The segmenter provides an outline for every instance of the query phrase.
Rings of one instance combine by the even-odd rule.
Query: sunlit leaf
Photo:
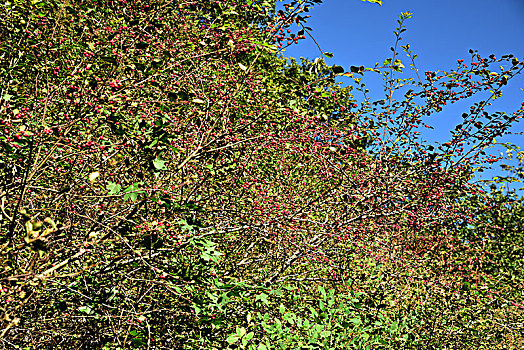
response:
[[[168,162],[165,160],[163,160],[157,157],[153,161],[153,165],[155,169],[160,170],[167,170],[167,167],[164,165]]]
[[[367,2],[379,4],[381,7],[382,5],[382,1],[380,0],[363,0],[361,1]]]
[[[108,184],[106,188],[110,191],[109,194],[111,195],[115,195],[119,193],[121,189],[121,185],[113,182],[108,182]]]

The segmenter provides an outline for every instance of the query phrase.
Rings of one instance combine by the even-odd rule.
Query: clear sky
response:
[[[497,57],[511,53],[524,62],[524,0],[383,0],[383,6],[357,0],[326,0],[321,4],[317,5],[310,11],[307,25],[313,29],[313,35],[323,51],[334,53],[334,57],[327,60],[328,64],[338,64],[349,70],[350,65],[371,67],[387,58],[391,53],[390,48],[394,43],[393,31],[397,25],[396,21],[400,12],[412,12],[414,17],[407,21],[407,31],[402,34],[402,45],[409,43],[412,49],[418,56],[416,62],[420,71],[449,70],[456,67],[456,59],[464,59],[467,63],[470,58],[469,49],[477,50],[483,58],[493,54]],[[456,104],[431,118],[428,122],[436,128],[426,134],[427,139],[445,142],[454,126],[460,122],[461,116],[475,100],[470,100],[465,104]],[[524,75],[511,82],[506,86],[503,98],[496,101],[491,111],[505,111],[511,114],[524,100]],[[286,49],[285,56],[315,58],[321,54],[310,38]],[[524,136],[513,135],[496,141],[511,142],[524,148]],[[516,133],[524,131],[524,119],[511,130]],[[379,86],[367,85],[372,89],[378,90],[377,97],[384,96]],[[491,176],[505,173],[495,169],[484,174]],[[498,148],[491,151],[497,155],[502,150]]]

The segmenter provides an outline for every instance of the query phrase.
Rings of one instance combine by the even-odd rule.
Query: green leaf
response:
[[[255,299],[255,301],[261,301],[263,304],[268,305],[268,299],[267,301],[268,295],[265,293],[261,293],[261,294],[256,296]]]
[[[195,228],[194,227],[193,225],[189,225],[186,220],[183,219],[178,222],[178,223],[182,229],[182,230],[187,231],[191,231]]]
[[[243,337],[246,333],[246,329],[243,327],[237,327],[236,330],[236,332],[239,337]]]
[[[214,175],[215,175],[215,170],[214,170],[212,165],[206,165],[206,168],[208,168],[211,174]]]
[[[334,299],[329,299],[328,302],[328,306],[330,309],[333,305],[335,301]]]
[[[402,63],[400,59],[396,59],[394,62],[394,64],[400,68],[405,68],[405,67]]]
[[[78,311],[89,315],[94,313],[94,311],[88,306],[82,306],[78,308]]]
[[[291,324],[295,324],[294,317],[295,319],[295,315],[292,313],[287,313],[283,315],[283,320],[286,321]]]
[[[138,193],[136,192],[131,192],[133,193],[128,193],[125,195],[124,196],[124,200],[126,200],[130,199],[132,201],[136,201],[138,197]]]
[[[238,335],[234,334],[233,334],[229,336],[226,340],[230,345],[237,342],[240,338]]]
[[[307,320],[304,320],[303,325],[305,329],[309,329],[310,328],[310,324],[309,320],[305,319]]]
[[[327,297],[325,289],[321,286],[319,286],[318,289],[322,296],[323,300],[326,300]]]
[[[168,162],[157,157],[153,161],[153,165],[155,169],[160,170],[167,170],[167,168],[164,164]]]
[[[132,201],[136,201],[140,193],[144,193],[144,191],[139,191],[138,188],[142,183],[143,182],[135,182],[135,183],[131,185],[124,190],[124,193],[126,193],[124,197],[124,200],[128,200],[129,199]]]
[[[315,317],[319,314],[318,313],[312,306],[309,306],[310,311],[312,316]]]
[[[196,315],[197,315],[201,312],[201,308],[200,308],[195,304],[194,306],[193,304],[193,309]]]
[[[359,319],[361,318],[351,318],[350,321],[351,322],[356,325],[358,325],[362,324],[361,320]]]
[[[108,184],[106,188],[110,191],[109,194],[111,195],[115,195],[119,193],[121,189],[121,185],[113,182],[108,182]]]
[[[323,338],[329,337],[331,335],[331,331],[322,331],[320,335]]]

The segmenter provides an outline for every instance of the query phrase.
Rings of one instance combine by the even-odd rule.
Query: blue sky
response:
[[[312,34],[324,52],[334,52],[334,57],[327,60],[328,64],[338,64],[349,70],[350,65],[371,67],[389,57],[394,40],[393,31],[397,25],[396,21],[400,12],[412,11],[413,17],[406,22],[407,30],[402,36],[402,44],[410,43],[411,48],[418,56],[416,63],[420,71],[449,70],[456,67],[456,59],[470,60],[469,49],[476,49],[483,58],[493,53],[497,57],[511,53],[524,62],[524,0],[383,0],[383,6],[357,0],[327,0],[310,10],[307,26],[313,29]],[[428,120],[436,129],[424,135],[430,140],[445,141],[456,124],[460,122],[461,116],[475,100],[470,100],[466,103],[456,104]],[[503,98],[496,101],[491,111],[505,111],[511,114],[524,100],[524,75],[511,82],[506,87]],[[320,52],[312,40],[308,38],[286,49],[285,57],[305,57],[313,59],[319,56]],[[496,141],[511,142],[524,148],[524,136],[513,135]],[[370,80],[368,85],[372,91],[378,91],[377,96],[383,96],[380,86]],[[524,132],[524,121],[520,121],[511,131],[515,132]],[[484,177],[497,175],[500,170],[486,172]],[[501,148],[492,149],[492,154],[500,154]]]

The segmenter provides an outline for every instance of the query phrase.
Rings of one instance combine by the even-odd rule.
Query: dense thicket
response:
[[[425,81],[395,78],[404,68],[396,51],[379,68],[352,67],[346,74],[341,66],[326,66],[323,59],[298,62],[282,58],[278,50],[304,38],[306,9],[319,1],[296,1],[275,12],[275,3],[255,1],[58,1],[14,1],[3,4],[0,31],[1,116],[0,150],[2,329],[0,337],[5,347],[64,348],[311,349],[517,347],[522,341],[522,296],[515,292],[522,284],[520,277],[511,280],[511,299],[497,286],[499,273],[492,266],[494,250],[482,244],[466,244],[464,237],[478,237],[471,227],[499,230],[500,223],[479,216],[473,198],[486,198],[482,190],[470,182],[474,165],[493,161],[482,151],[524,114],[521,105],[513,114],[488,114],[485,109],[512,77],[524,68],[515,57],[482,58],[473,50],[471,65],[461,63],[451,72],[426,72]],[[417,128],[425,125],[422,118],[481,91],[491,92],[488,99],[473,105],[448,141],[436,149],[419,140]],[[387,88],[384,100],[370,102],[360,76],[365,72],[383,74]],[[346,88],[334,80],[342,74],[353,79]],[[410,14],[400,15],[397,42],[404,22]],[[489,71],[491,65],[508,67],[499,73]]]

